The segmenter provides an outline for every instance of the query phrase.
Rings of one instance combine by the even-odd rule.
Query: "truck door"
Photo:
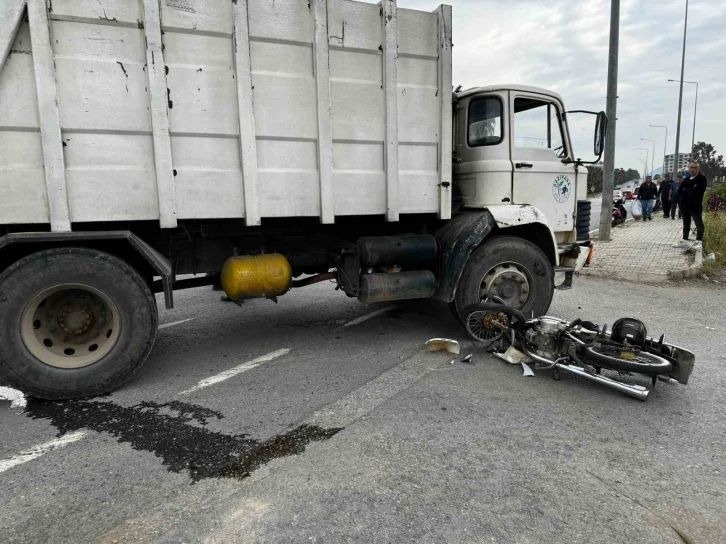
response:
[[[501,91],[465,97],[457,104],[455,123],[455,141],[453,172],[454,181],[461,193],[464,206],[471,207],[483,207],[487,205],[507,203],[511,202],[512,163],[510,159],[509,142],[509,130],[506,112],[508,111],[508,91]]]
[[[510,150],[514,167],[513,180],[513,204],[531,204],[544,213],[551,228],[556,232],[569,231],[573,230],[573,217],[576,204],[576,172],[574,164],[564,164],[561,160],[570,157],[571,149],[570,144],[567,140],[561,121],[562,106],[554,97],[519,91],[510,91]]]

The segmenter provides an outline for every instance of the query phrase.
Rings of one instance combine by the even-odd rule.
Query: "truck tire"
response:
[[[529,241],[513,236],[500,236],[487,241],[473,252],[465,267],[458,284],[454,301],[456,312],[463,323],[463,310],[472,305],[480,302],[489,293],[501,298],[504,304],[522,312],[527,318],[541,316],[549,309],[554,293],[554,269],[541,249]]]
[[[0,275],[0,374],[12,385],[34,397],[57,400],[93,396],[108,393],[128,381],[147,359],[155,340],[158,325],[156,301],[147,284],[139,273],[121,259],[97,250],[73,247],[45,250],[30,255],[13,264]]]

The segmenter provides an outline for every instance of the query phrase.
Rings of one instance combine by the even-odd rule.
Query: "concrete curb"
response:
[[[694,277],[700,273],[703,263],[703,256],[702,251],[695,253],[695,262],[686,269],[673,270],[669,270],[663,273],[659,273],[639,271],[615,270],[596,268],[584,268],[580,271],[580,275],[594,277],[633,282],[656,283],[660,283],[673,280],[684,279]]]
[[[595,268],[584,268],[580,271],[580,275],[585,276],[616,280],[640,283],[660,283],[665,282],[671,279],[669,273],[656,273],[637,271],[610,270]]]
[[[695,260],[693,264],[684,270],[680,270],[668,271],[668,278],[672,280],[689,278],[694,277],[699,274],[703,265],[703,249],[695,252]]]

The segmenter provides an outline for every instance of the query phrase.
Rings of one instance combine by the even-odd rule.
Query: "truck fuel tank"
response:
[[[279,296],[286,293],[292,285],[292,271],[289,263],[285,256],[278,254],[266,254],[262,255],[231,256],[225,262],[221,271],[221,281],[223,289],[229,298],[235,301],[252,298]]]

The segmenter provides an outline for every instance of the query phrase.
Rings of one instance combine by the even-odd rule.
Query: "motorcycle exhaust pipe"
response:
[[[646,401],[650,392],[646,387],[638,385],[630,385],[599,375],[591,374],[584,369],[575,365],[556,363],[554,368],[579,376],[588,380],[593,381],[637,399],[641,401]]]

